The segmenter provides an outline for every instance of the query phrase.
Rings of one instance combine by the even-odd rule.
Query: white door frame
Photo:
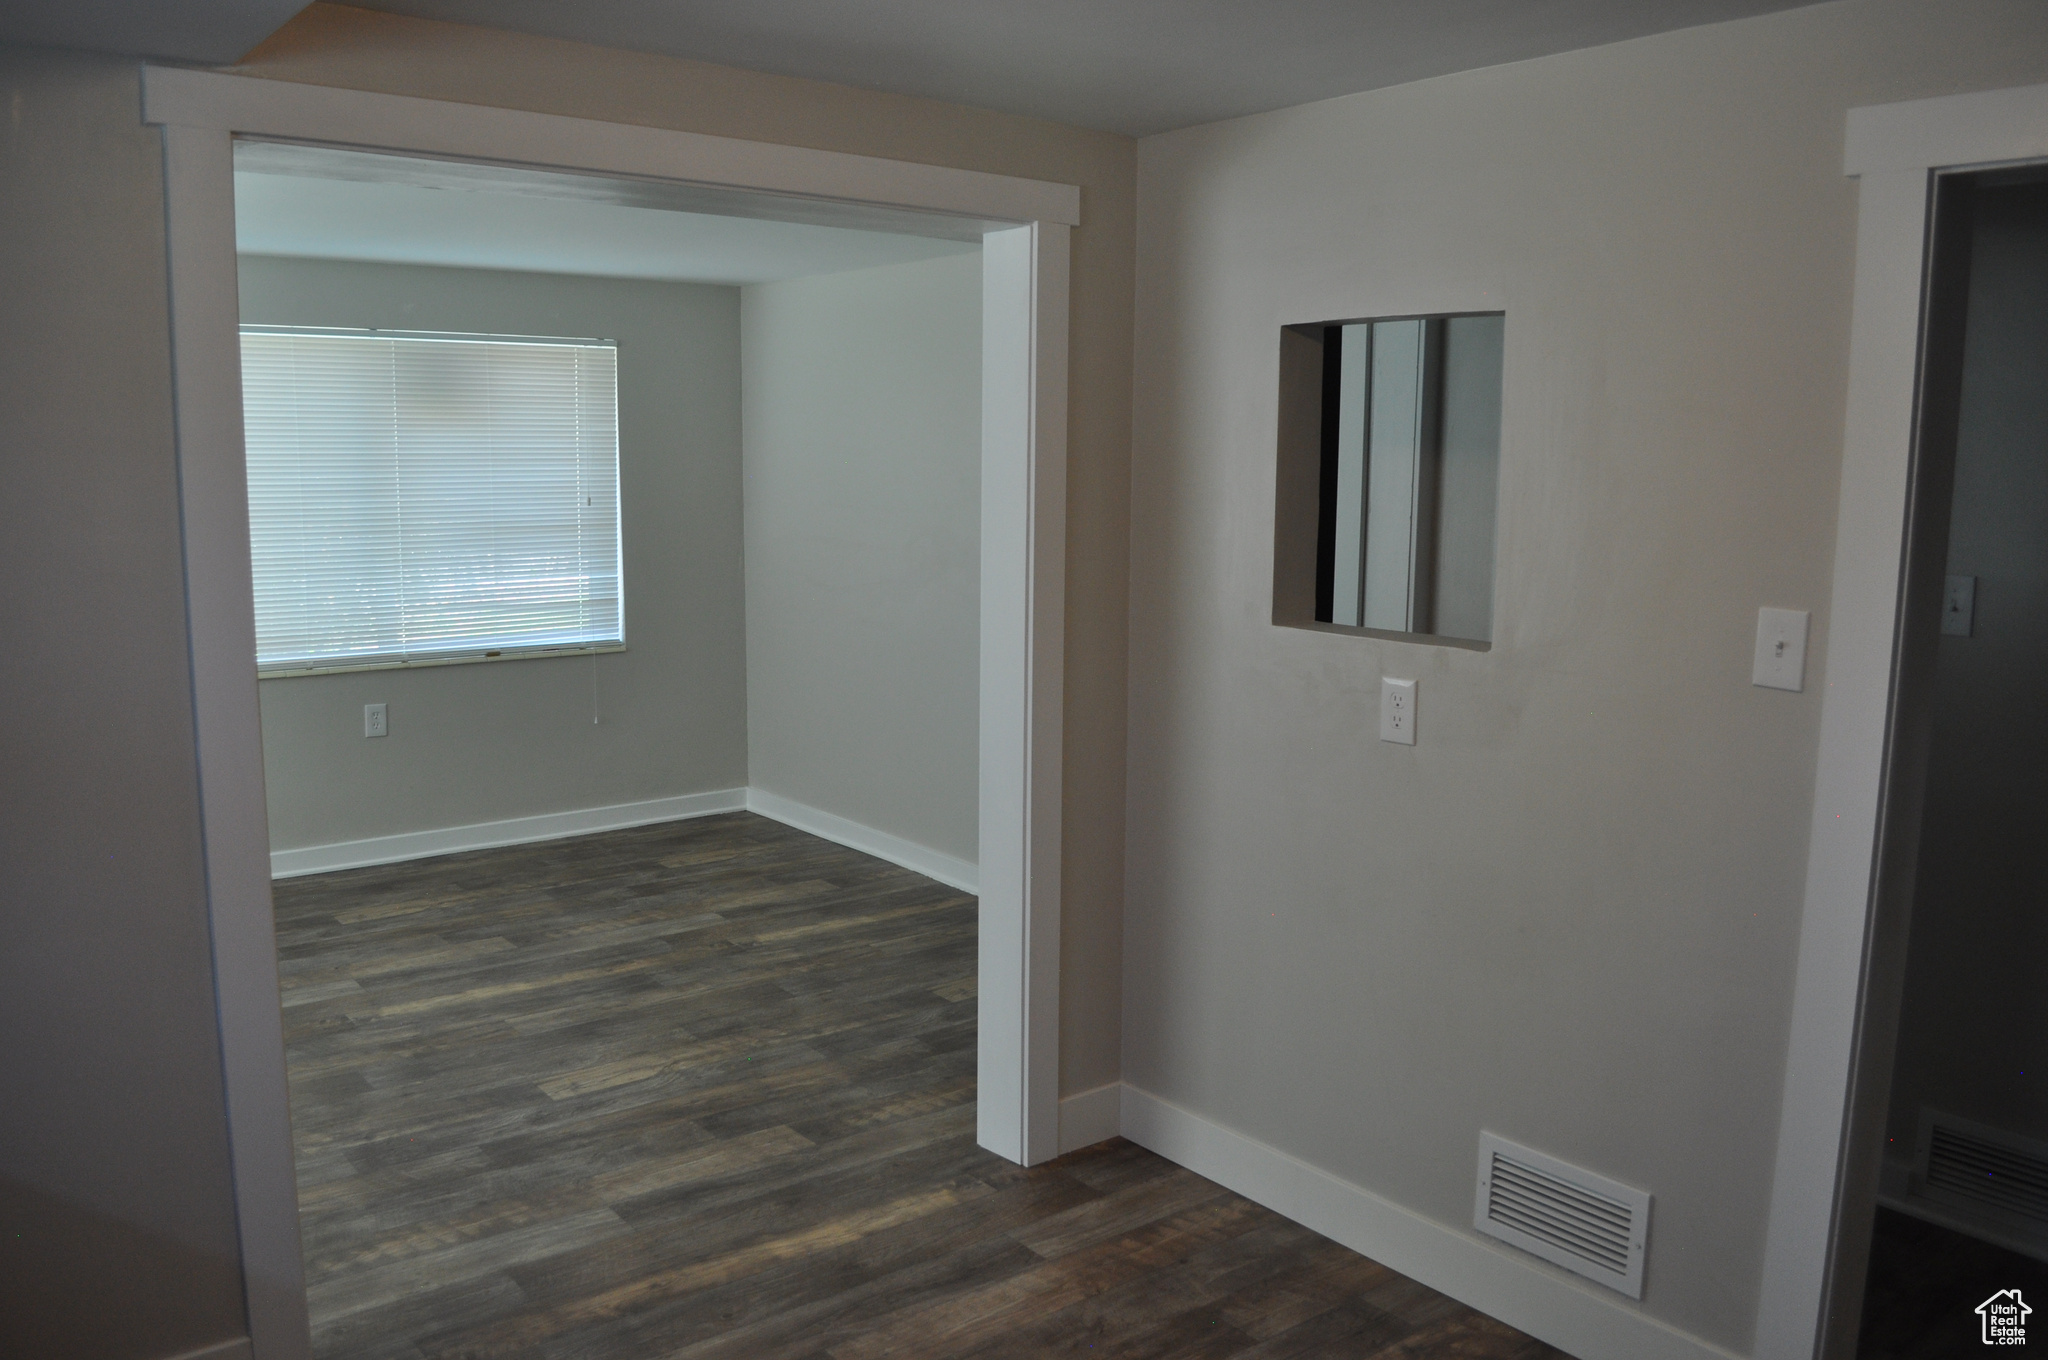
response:
[[[1848,114],[1845,173],[1860,179],[1854,299],[1825,687],[1794,1002],[1754,1354],[1760,1360],[1809,1360],[1829,1338],[1826,1331],[1851,1101],[1855,1089],[1863,1014],[1909,493],[1932,185],[1937,172],[2048,158],[2048,84],[1855,109]]]
[[[873,230],[878,211],[968,219],[984,232],[983,446],[981,544],[978,1141],[993,1152],[1028,1165],[1056,1155],[1069,229],[1080,221],[1078,188],[992,174],[642,127],[180,69],[143,68],[143,121],[163,127],[177,442],[205,860],[236,1204],[254,1360],[303,1360],[309,1344],[277,977],[257,686],[240,387],[232,144],[241,135],[666,180],[801,203],[806,221],[838,211]]]

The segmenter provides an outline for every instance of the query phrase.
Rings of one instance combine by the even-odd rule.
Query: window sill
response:
[[[1493,649],[1491,640],[1464,639],[1450,636],[1341,625],[1318,621],[1288,620],[1274,619],[1274,626],[1361,638],[1372,638],[1421,645],[1485,652]]]
[[[622,642],[589,646],[517,649],[508,648],[472,653],[448,654],[400,659],[378,659],[306,666],[284,666],[258,669],[257,678],[261,680],[296,678],[377,670],[412,669],[563,657],[577,657],[626,652],[627,648]]]

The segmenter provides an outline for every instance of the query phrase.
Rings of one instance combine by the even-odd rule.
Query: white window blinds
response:
[[[259,671],[268,673],[462,657],[506,650],[583,649],[622,642],[615,347],[605,343],[489,336],[420,336],[249,327],[241,335]]]

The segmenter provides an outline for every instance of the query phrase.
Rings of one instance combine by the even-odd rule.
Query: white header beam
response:
[[[1925,172],[1929,169],[1989,165],[2038,157],[2048,138],[2048,84],[1863,107],[1848,112],[1845,146],[1845,174],[1852,176],[1895,171]]]
[[[969,170],[624,124],[176,68],[143,68],[144,121],[150,123],[513,164],[571,167],[581,172],[664,179],[747,192],[1023,224],[1038,221],[1072,226],[1080,223],[1080,189],[1072,186]]]

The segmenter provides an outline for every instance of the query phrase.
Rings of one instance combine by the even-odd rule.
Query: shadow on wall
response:
[[[220,1328],[220,1300],[240,1296],[238,1263],[231,1257],[196,1249],[0,1176],[0,1355],[48,1360],[153,1360],[233,1339]]]

